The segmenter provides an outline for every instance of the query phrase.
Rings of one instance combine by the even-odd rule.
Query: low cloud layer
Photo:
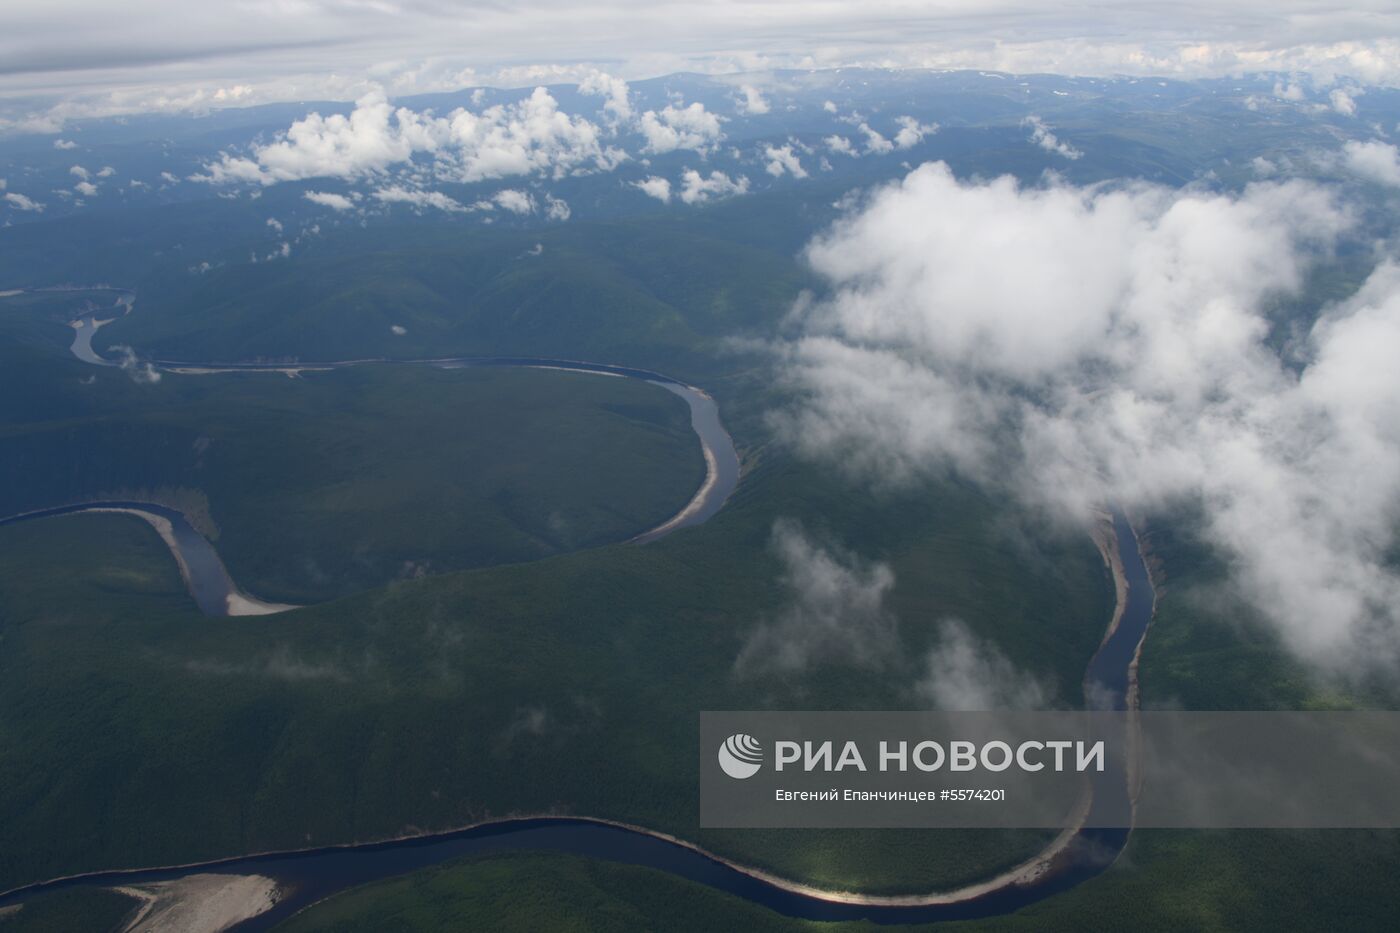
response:
[[[1400,16],[1393,3],[1365,0],[1329,9],[1309,0],[1231,0],[1206,4],[1149,0],[1047,4],[1018,0],[929,0],[916,4],[886,0],[817,6],[797,0],[744,3],[733,0],[696,5],[618,0],[526,0],[508,5],[434,0],[255,0],[234,4],[191,4],[165,0],[126,2],[12,0],[0,10],[0,126],[55,133],[66,120],[94,114],[257,104],[276,100],[353,99],[373,80],[397,94],[446,90],[483,83],[520,88],[560,74],[581,78],[602,62],[629,79],[668,73],[853,66],[993,69],[1023,73],[1218,75],[1250,71],[1344,75],[1366,83],[1400,82]]]
[[[1308,183],[1255,184],[1236,196],[1144,186],[1078,188],[1058,182],[1026,189],[1010,179],[960,183],[943,164],[929,164],[881,191],[809,247],[810,264],[831,284],[830,298],[794,310],[798,336],[780,349],[784,376],[803,401],[779,420],[795,444],[874,483],[902,483],[955,470],[1073,522],[1109,500],[1147,509],[1202,505],[1207,538],[1230,562],[1233,583],[1301,656],[1333,669],[1396,662],[1400,582],[1386,566],[1400,505],[1400,267],[1384,260],[1354,297],[1331,308],[1280,350],[1269,309],[1302,287],[1310,255],[1326,251],[1352,220],[1327,191]]]

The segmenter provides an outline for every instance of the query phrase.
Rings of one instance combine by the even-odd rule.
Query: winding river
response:
[[[468,855],[520,851],[556,851],[650,867],[720,890],[794,918],[831,921],[863,919],[886,925],[998,916],[1061,892],[1101,873],[1118,857],[1131,829],[1069,829],[1040,856],[996,879],[960,890],[908,897],[883,897],[823,892],[730,862],[687,842],[648,829],[584,817],[540,817],[499,820],[451,832],[381,842],[248,856],[181,867],[92,873],[34,884],[0,895],[1,907],[37,894],[66,887],[128,885],[175,879],[197,873],[260,874],[277,880],[285,894],[271,909],[232,928],[241,932],[268,930],[300,909],[346,889]],[[1155,592],[1134,531],[1124,513],[1115,509],[1103,528],[1101,544],[1117,585],[1117,604],[1109,632],[1086,668],[1085,689],[1096,707],[1122,710],[1136,707],[1135,662],[1154,612]],[[650,381],[685,398],[708,464],[705,481],[687,506],[673,517],[631,540],[642,544],[712,517],[738,483],[740,463],[713,400],[700,390],[653,372],[577,361],[493,358],[413,361],[415,366],[515,366],[566,369]],[[200,608],[212,615],[228,615],[229,595],[238,593],[211,544],[178,511],[144,502],[105,502],[74,505],[15,516],[0,523],[82,511],[122,509],[170,522],[172,547]],[[1128,794],[1128,774],[1118,762],[1094,783],[1091,808],[1106,806]],[[256,369],[286,371],[286,364],[193,364],[153,360],[160,368],[189,373]],[[73,353],[93,363],[112,365],[91,351],[91,333],[78,328]],[[364,360],[300,366],[308,370],[395,361]]]
[[[228,363],[212,364],[159,360],[149,362],[163,371],[189,375],[241,372],[293,373],[332,370],[364,365],[410,365],[449,369],[502,367],[557,370],[637,380],[656,385],[680,397],[688,405],[691,426],[701,446],[707,472],[699,488],[682,509],[659,524],[632,537],[628,543],[647,544],[683,528],[701,524],[718,512],[738,484],[741,464],[732,440],[723,426],[715,400],[703,390],[653,371],[584,361],[515,357],[453,357],[419,360],[369,359],[307,364]],[[261,615],[298,608],[292,605],[266,602],[244,591],[234,583],[212,543],[199,533],[185,514],[170,506],[152,502],[92,500],[0,518],[0,526],[21,521],[85,512],[124,512],[143,518],[158,531],[176,559],[187,588],[203,613],[213,616]],[[106,321],[93,316],[73,322],[74,336],[70,349],[75,358],[94,365],[114,366],[119,364],[98,354],[92,347],[93,336]]]

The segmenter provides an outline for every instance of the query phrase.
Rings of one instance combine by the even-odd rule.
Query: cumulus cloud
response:
[[[86,181],[80,181],[74,186],[74,190],[80,194],[86,196],[92,196],[98,194],[98,189],[96,185]]]
[[[909,116],[901,116],[896,119],[900,127],[895,137],[894,144],[898,149],[908,149],[922,141],[925,136],[935,134],[940,127],[936,122],[924,124]]]
[[[838,547],[819,544],[796,522],[781,519],[773,527],[770,546],[782,565],[781,582],[788,595],[788,604],[777,617],[760,623],[752,630],[735,662],[735,673],[742,677],[773,673],[793,675],[821,665],[838,664],[869,668],[883,665],[897,649],[897,622],[884,603],[894,584],[894,574],[887,565],[867,563]]]
[[[823,142],[831,152],[844,155],[853,156],[858,155],[848,138],[838,135],[834,135],[824,138]]]
[[[1349,170],[1362,177],[1377,183],[1390,186],[1400,187],[1400,150],[1394,145],[1378,141],[1359,142],[1350,140],[1344,147],[1344,163]]]
[[[339,211],[346,211],[354,208],[354,202],[348,197],[338,193],[314,191],[307,191],[303,193],[303,198],[311,202]]]
[[[1355,89],[1350,90],[1339,88],[1330,91],[1329,98],[1332,109],[1343,116],[1354,116],[1357,110],[1357,105],[1354,98],[1357,93]]]
[[[9,192],[4,195],[4,200],[17,210],[29,212],[42,212],[45,206],[42,202],[37,202],[26,196],[15,192]]]
[[[77,148],[76,142],[62,139],[55,139],[53,143],[53,148],[60,150],[71,150]]]
[[[984,711],[1040,709],[1047,706],[1051,693],[1039,680],[1018,669],[994,644],[979,638],[961,620],[949,619],[939,624],[938,644],[926,654],[922,675],[915,685],[914,692],[920,701],[934,709],[954,711]]]
[[[1058,182],[1030,190],[1007,178],[964,185],[942,164],[928,164],[874,195],[865,207],[810,244],[808,260],[831,283],[831,296],[796,311],[801,335],[782,347],[783,372],[803,402],[778,421],[800,448],[879,482],[907,482],[952,469],[1070,520],[1108,502],[1167,512],[1186,503],[1203,507],[1202,535],[1228,560],[1233,588],[1268,619],[1297,654],[1333,669],[1397,659],[1400,581],[1387,565],[1400,506],[1400,295],[1400,262],[1385,260],[1353,298],[1326,309],[1285,353],[1272,342],[1269,308],[1301,287],[1311,253],[1326,249],[1352,222],[1327,191],[1305,182],[1255,183],[1236,196],[1145,186],[1079,188]]]
[[[569,220],[573,211],[566,201],[549,195],[545,195],[546,210],[545,215],[548,219],[561,222]]]
[[[380,188],[373,192],[372,197],[383,203],[404,203],[419,208],[429,207],[449,212],[466,212],[469,208],[441,192],[407,188],[403,186],[393,185]]]
[[[798,157],[794,152],[792,144],[779,147],[768,145],[764,151],[764,157],[769,160],[766,166],[766,172],[779,178],[785,173],[790,174],[795,178],[802,179],[808,177],[808,173],[803,167]]]
[[[870,154],[884,154],[893,150],[894,144],[881,134],[862,121],[857,128],[866,136],[865,151]]]
[[[1031,141],[1045,150],[1055,153],[1069,160],[1077,160],[1082,156],[1082,152],[1070,145],[1059,140],[1041,118],[1035,115],[1031,115],[1022,120],[1023,124],[1031,128]]]
[[[706,154],[724,138],[719,116],[707,111],[702,103],[696,102],[684,107],[669,105],[659,111],[649,110],[642,114],[637,128],[645,139],[644,151],[651,154],[661,154],[684,149]]]
[[[504,210],[521,215],[527,215],[534,212],[536,206],[534,200],[529,193],[515,189],[506,189],[496,193],[492,199],[494,204]]]
[[[757,88],[752,85],[746,84],[739,88],[742,97],[737,101],[738,112],[750,115],[761,115],[769,113],[770,105]]]
[[[69,174],[82,180],[86,180],[91,176],[87,169],[80,165],[72,165],[69,170]]]
[[[116,171],[112,166],[104,166],[96,173],[96,177],[101,178],[107,178],[115,175]]]
[[[598,126],[583,118],[563,113],[552,96],[543,88],[538,88],[519,104],[491,106],[478,115],[464,109],[457,110],[450,116],[448,141],[452,154],[450,160],[459,181],[467,182],[518,175],[540,174],[558,178],[572,173],[590,170],[610,170],[626,158],[621,150],[601,144]]]
[[[743,175],[734,180],[727,174],[716,170],[705,176],[693,169],[687,169],[682,176],[679,197],[685,204],[694,204],[725,197],[746,194],[749,189],[749,179]]]
[[[668,179],[658,176],[650,176],[647,178],[633,183],[633,185],[649,196],[666,203],[671,200],[671,184]]]
[[[313,113],[295,122],[277,141],[254,147],[249,157],[223,153],[190,179],[217,184],[240,183],[268,184],[319,177],[352,179],[384,173],[391,168],[409,163],[417,154],[432,160],[438,175],[463,182],[536,174],[559,177],[586,170],[609,170],[626,157],[618,148],[602,145],[600,127],[585,118],[564,113],[547,90],[541,86],[520,102],[489,107],[478,113],[460,107],[444,118],[391,105],[381,90],[361,96],[350,115]]]
[[[603,110],[615,124],[631,120],[633,113],[628,85],[625,81],[599,71],[594,71],[583,79],[578,86],[580,94],[605,97]]]

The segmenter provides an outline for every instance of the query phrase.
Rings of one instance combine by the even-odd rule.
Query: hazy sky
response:
[[[589,65],[631,79],[685,70],[724,71],[862,64],[901,67],[970,67],[1083,74],[1148,73],[1192,76],[1250,70],[1307,70],[1372,83],[1400,84],[1400,8],[1391,0],[1353,0],[1345,9],[1317,0],[1235,0],[1231,2],[1033,2],[1029,0],[723,0],[686,4],[657,0],[239,0],[199,3],[170,0],[8,0],[0,6],[0,112],[11,119],[50,113],[78,115],[315,98],[351,99],[377,83],[391,95],[488,83],[514,85],[573,78]]]

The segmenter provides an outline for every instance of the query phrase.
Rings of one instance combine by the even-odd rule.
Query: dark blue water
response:
[[[848,905],[788,891],[742,873],[690,848],[645,834],[584,819],[559,818],[511,821],[459,832],[400,841],[226,860],[192,868],[91,874],[64,881],[42,883],[0,897],[0,907],[39,892],[78,885],[99,886],[167,880],[198,872],[257,873],[276,879],[289,889],[274,909],[234,928],[242,933],[265,930],[306,906],[348,888],[402,874],[464,856],[521,851],[561,852],[654,868],[733,895],[791,917],[827,921],[864,919],[881,924],[921,923],[1001,915],[1062,892],[1103,872],[1119,854],[1128,839],[1129,828],[1083,830],[1043,876],[1029,884],[1012,886],[957,904],[921,906]],[[1099,684],[1109,708],[1126,709],[1129,665],[1152,618],[1154,594],[1145,564],[1126,518],[1115,512],[1116,544],[1129,586],[1124,614],[1115,633],[1107,639],[1089,665],[1086,682]],[[1110,758],[1111,766],[1096,787],[1095,808],[1118,805],[1119,795],[1126,796],[1126,775],[1121,761]]]

